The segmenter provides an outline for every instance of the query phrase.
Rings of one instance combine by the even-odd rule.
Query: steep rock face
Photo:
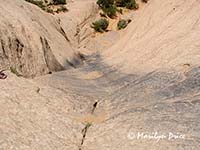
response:
[[[88,38],[93,33],[93,29],[90,26],[92,21],[93,22],[95,19],[98,11],[98,7],[96,4],[96,0],[83,0],[85,1],[79,0],[77,0],[73,2],[67,4],[67,9],[68,7],[69,11],[68,13],[61,13],[55,16],[58,18],[59,23],[62,27],[63,31],[63,33],[67,34],[67,37],[70,43],[75,49],[80,48],[80,46],[81,42]]]
[[[189,1],[173,0],[163,1],[155,0],[151,0],[148,4],[142,5],[139,11],[132,13],[134,18],[130,25],[128,26],[126,35],[115,45],[105,53],[106,62],[112,65],[114,64],[122,66],[123,70],[127,72],[137,71],[143,72],[147,72],[152,71],[159,68],[175,68],[187,66],[194,66],[199,64],[199,60],[200,52],[199,54],[200,26],[200,13],[197,13],[200,8],[200,4],[199,1],[193,0]]]
[[[29,3],[25,2],[21,0],[5,0],[0,3],[0,58],[0,69],[9,69],[9,67],[12,67],[19,71],[22,74],[27,77],[40,75],[45,74],[51,71],[57,71],[65,69],[70,66],[69,62],[76,60],[75,62],[81,62],[80,57],[78,57],[63,33],[63,31],[56,19],[51,15],[43,11],[39,8]]]

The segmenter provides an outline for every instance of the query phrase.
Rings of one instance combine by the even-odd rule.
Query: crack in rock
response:
[[[84,143],[87,133],[89,129],[92,125],[92,123],[91,122],[87,122],[85,126],[82,130],[82,134],[83,136],[81,141],[81,145],[79,149],[80,150],[82,150],[82,147]],[[97,107],[98,103],[99,102],[95,102],[93,105],[93,107],[91,113],[92,114],[93,114]]]

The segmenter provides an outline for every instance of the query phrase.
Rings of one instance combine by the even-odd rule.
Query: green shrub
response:
[[[121,13],[122,15],[122,9],[118,9],[117,7],[126,7],[128,9],[138,9],[139,7],[139,6],[136,2],[135,0],[98,0],[97,3],[99,6],[108,17],[112,18],[116,16],[117,12]]]
[[[120,30],[126,28],[128,24],[127,21],[122,19],[121,21],[120,19],[117,25],[119,31]]]
[[[98,0],[97,3],[102,10],[103,10],[104,14],[106,14],[108,17],[113,18],[115,16],[116,16],[117,9],[115,5],[114,4],[115,0]]]
[[[142,2],[147,3],[149,1],[147,0],[142,0]]]
[[[44,10],[45,9],[45,5],[44,5],[43,1],[29,0],[24,0],[26,1],[33,4],[38,6],[39,7]]]
[[[17,70],[16,68],[12,67],[10,67],[10,71],[14,74],[19,77],[22,76]]]
[[[118,30],[120,30],[126,28],[131,21],[131,19],[126,20],[122,19],[120,20],[119,21],[117,25]]]
[[[58,13],[61,12],[67,12],[69,10],[64,6],[59,6],[61,7],[57,8],[56,12]]]
[[[54,5],[65,4],[66,4],[66,0],[54,0],[52,1]]]
[[[46,4],[49,2],[45,0],[45,3],[42,2],[44,1],[32,0],[24,0],[26,1],[35,5],[36,5],[41,8],[45,11],[49,13],[54,14],[54,12],[52,8],[50,7],[49,6],[49,5],[53,5],[66,4],[66,0],[53,0],[52,3]],[[60,12],[65,12],[69,10],[65,7],[66,6],[61,5],[56,11],[57,13]]]
[[[91,26],[95,31],[99,32],[103,33],[102,32],[106,31],[107,28],[109,24],[108,20],[104,19],[100,19],[100,20],[93,22]]]
[[[121,14],[123,14],[123,10],[121,8],[119,9],[116,10]]]
[[[53,14],[54,14],[54,13],[53,9],[49,8],[46,8],[46,12]]]
[[[98,0],[97,3],[98,4],[100,8],[105,8],[113,5],[115,0]]]
[[[125,7],[129,9],[138,9],[139,7],[139,6],[136,2],[135,0],[116,0],[115,2],[116,6],[121,7]]]
[[[125,7],[127,2],[127,0],[115,0],[115,2],[116,6],[121,7]]]
[[[107,18],[105,17],[107,17],[105,13],[103,12],[104,13],[100,12],[100,16],[103,17]]]
[[[116,17],[117,9],[117,7],[113,5],[108,6],[110,7],[106,7],[102,8],[103,12],[109,17],[112,18]]]
[[[126,8],[129,9],[138,9],[139,7],[139,5],[135,2],[137,1],[133,0],[132,1],[126,4]]]

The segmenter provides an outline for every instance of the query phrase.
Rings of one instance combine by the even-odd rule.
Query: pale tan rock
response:
[[[91,6],[91,2],[85,2],[86,6],[83,9],[80,14],[77,14],[77,8],[75,7],[83,4],[76,4],[73,8],[69,5],[71,8],[69,14],[65,13],[59,15],[61,22],[58,21],[57,17],[43,11],[38,7],[22,0],[5,0],[0,3],[0,16],[0,24],[1,28],[0,33],[1,61],[0,66],[1,69],[9,69],[11,66],[15,68],[25,76],[35,76],[48,73],[48,72],[57,71],[69,68],[70,66],[69,61],[74,65],[81,63],[80,58],[76,55],[76,51],[74,50],[75,44],[78,40],[75,34],[77,31],[77,26],[83,22],[93,11],[92,10],[94,6],[91,7],[91,9],[85,9]],[[72,17],[75,22],[69,19]],[[77,21],[74,19],[77,18]]]
[[[199,37],[199,23],[198,19],[200,16],[200,14],[196,11],[200,9],[199,2],[194,0],[190,1],[172,0],[166,1],[152,0],[147,3],[142,5],[138,11],[132,13],[133,19],[132,21],[126,30],[126,35],[118,42],[111,48],[104,53],[106,62],[112,65],[115,64],[121,66],[123,71],[130,72],[134,71],[139,72],[148,72],[156,69],[161,67],[172,68],[188,63],[195,66],[195,65],[199,64],[199,50],[198,46],[200,35]]]
[[[8,67],[13,64],[18,70],[17,65],[25,64],[21,71],[27,76],[43,74],[60,67],[74,66],[71,69],[29,79],[17,76],[9,71],[4,72],[9,76],[4,80],[0,80],[0,149],[5,150],[56,150],[134,150],[198,150],[200,146],[200,128],[199,124],[200,112],[200,89],[199,44],[199,2],[194,0],[189,1],[173,0],[164,1],[156,0],[151,0],[146,4],[140,4],[140,9],[124,16],[133,19],[132,23],[125,29],[120,31],[115,31],[94,35],[89,26],[96,14],[97,8],[94,1],[75,0],[68,5],[69,13],[60,13],[53,16],[44,12],[38,8],[21,0],[6,0],[0,3],[0,54],[1,67]],[[142,133],[149,135],[157,133],[167,137],[163,139],[137,137]],[[169,133],[176,135],[184,135],[185,138],[169,139]],[[94,54],[89,57],[84,57],[76,52],[83,50],[87,54]],[[97,48],[91,44],[99,43]],[[84,64],[76,69],[78,63]],[[22,49],[22,55],[19,55]]]

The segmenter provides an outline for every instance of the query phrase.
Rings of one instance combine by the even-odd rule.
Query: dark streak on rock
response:
[[[8,55],[6,54],[5,45],[4,41],[1,39],[1,45],[3,53],[3,55],[4,55],[6,59],[8,59]]]
[[[64,68],[56,59],[52,52],[48,42],[46,38],[44,38],[40,37],[40,39],[42,46],[44,54],[45,61],[48,69],[49,69],[49,72],[56,71],[60,71],[64,70]]]
[[[59,32],[63,35],[66,40],[66,41],[70,42],[70,41],[67,35],[62,27],[60,27],[60,31]]]

